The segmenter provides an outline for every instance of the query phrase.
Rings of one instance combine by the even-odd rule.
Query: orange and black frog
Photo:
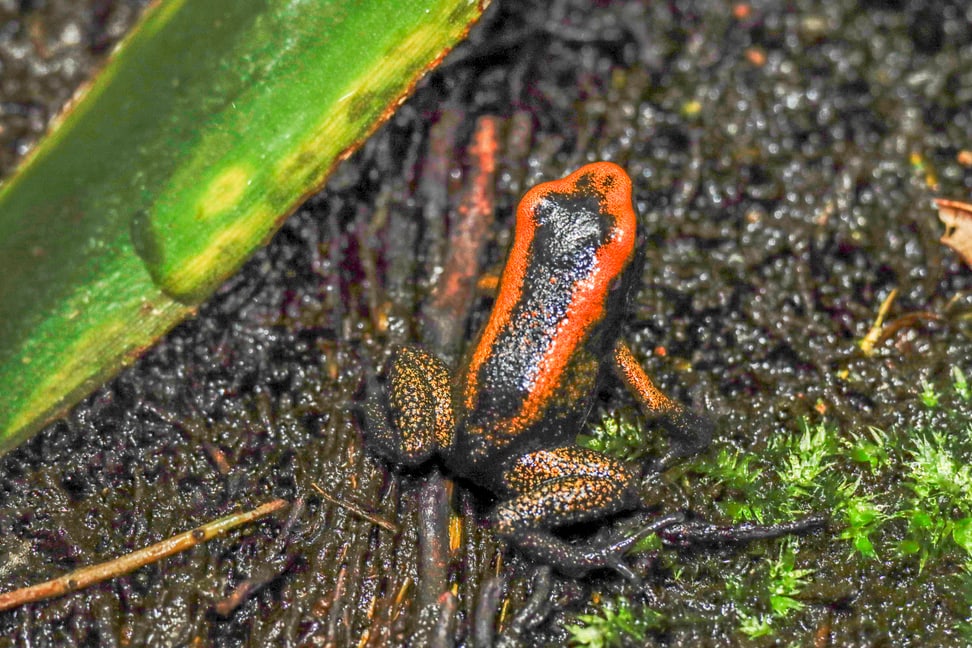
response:
[[[621,557],[646,532],[686,525],[678,515],[663,517],[625,540],[608,545],[568,543],[551,531],[557,527],[596,519],[639,506],[637,488],[641,471],[611,456],[575,445],[574,440],[589,414],[600,372],[614,370],[649,414],[662,420],[672,446],[660,463],[704,449],[713,434],[710,421],[670,399],[657,389],[619,336],[621,320],[640,273],[631,179],[619,166],[608,162],[590,163],[562,179],[541,184],[528,191],[518,207],[514,239],[503,270],[493,310],[471,349],[455,372],[423,348],[406,345],[395,349],[382,378],[369,377],[363,410],[369,444],[379,454],[394,462],[414,467],[438,455],[450,471],[494,492],[501,499],[492,516],[495,531],[534,559],[572,576],[597,568],[611,568],[634,580],[636,576]]]

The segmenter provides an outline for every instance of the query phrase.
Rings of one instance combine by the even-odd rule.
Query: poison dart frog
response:
[[[708,444],[713,429],[709,420],[665,396],[652,382],[619,336],[621,320],[641,271],[631,179],[614,163],[598,162],[584,166],[565,178],[540,184],[526,192],[517,210],[513,243],[506,260],[492,312],[460,366],[454,372],[430,352],[415,346],[396,347],[381,378],[369,376],[363,410],[369,443],[377,453],[394,462],[414,467],[438,455],[451,472],[490,490],[501,499],[492,516],[494,531],[534,559],[570,575],[581,575],[594,568],[613,568],[629,578],[636,578],[621,557],[641,534],[607,546],[566,542],[551,531],[559,526],[598,519],[636,506],[639,470],[611,456],[575,445],[574,439],[590,412],[600,373],[614,370],[648,414],[661,419],[672,442],[667,458],[692,454]]]

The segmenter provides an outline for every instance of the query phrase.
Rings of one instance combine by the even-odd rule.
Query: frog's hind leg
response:
[[[748,522],[730,526],[722,526],[713,524],[704,520],[683,520],[669,526],[658,532],[659,538],[666,546],[680,548],[703,545],[735,544],[767,539],[773,539],[788,535],[800,535],[807,534],[827,526],[828,520],[825,515],[813,514],[797,520],[771,525],[762,525]]]
[[[550,450],[540,450],[518,457],[504,475],[505,484],[516,496],[499,504],[493,515],[494,530],[533,559],[546,564],[567,575],[580,576],[595,568],[612,568],[635,582],[639,578],[622,560],[624,553],[634,544],[648,533],[680,521],[680,516],[662,518],[633,536],[605,545],[591,543],[571,544],[555,536],[550,528],[592,520],[635,507],[639,503],[635,492],[636,476],[624,463],[596,451],[575,447],[563,447]]]
[[[395,348],[385,370],[383,379],[373,375],[368,375],[365,402],[361,408],[367,433],[367,442],[372,449],[388,460],[410,466],[416,466],[426,461],[436,452],[450,445],[455,426],[448,369],[443,362],[423,349],[411,346],[400,346]]]
[[[615,370],[648,415],[658,417],[668,433],[670,444],[670,450],[655,462],[654,471],[663,470],[671,464],[673,460],[700,452],[710,443],[713,433],[713,424],[711,419],[696,413],[666,395],[658,388],[635,358],[627,344],[619,340],[615,345],[613,356]]]

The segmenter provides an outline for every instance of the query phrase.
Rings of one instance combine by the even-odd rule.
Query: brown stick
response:
[[[24,604],[60,596],[82,589],[94,584],[129,573],[141,567],[158,561],[208,541],[237,527],[262,518],[287,506],[288,502],[282,499],[276,499],[249,511],[229,515],[207,523],[194,529],[104,563],[81,568],[52,580],[0,594],[0,611],[11,609]]]
[[[397,525],[375,514],[371,513],[349,501],[341,500],[333,497],[328,494],[316,483],[311,483],[311,487],[320,495],[325,499],[334,504],[348,510],[362,518],[375,524],[393,533],[397,533],[399,529]]]

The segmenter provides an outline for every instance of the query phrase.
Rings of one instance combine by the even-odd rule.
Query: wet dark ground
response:
[[[417,524],[425,474],[395,477],[362,450],[360,432],[349,407],[366,363],[378,363],[389,343],[422,338],[414,313],[426,302],[446,249],[445,214],[456,207],[472,165],[466,149],[477,116],[495,115],[500,128],[495,215],[485,265],[495,264],[508,237],[512,208],[526,187],[600,158],[618,161],[632,174],[647,241],[646,269],[627,335],[650,371],[671,393],[716,417],[723,442],[758,453],[774,435],[798,429],[801,417],[851,430],[908,428],[922,377],[939,382],[955,364],[972,373],[967,314],[972,273],[943,245],[931,197],[972,197],[972,172],[957,156],[972,145],[972,11],[961,2],[766,3],[590,3],[498,3],[465,43],[242,271],[138,363],[0,463],[0,584],[4,590],[123,553],[229,512],[279,496],[307,505],[281,541],[285,515],[83,593],[0,615],[0,644],[331,645],[400,643],[415,631],[422,590]],[[0,159],[3,174],[115,35],[141,2],[0,2]],[[812,646],[826,618],[832,645],[960,645],[952,631],[962,614],[932,591],[896,601],[896,572],[877,563],[851,586],[825,570],[830,558],[848,550],[824,533],[801,547],[800,559],[842,586],[822,587],[776,642]],[[509,576],[506,622],[522,605],[532,568],[495,544],[483,524],[488,505],[458,485],[449,487],[462,542],[448,563],[459,594],[454,633],[468,644],[480,582],[493,573]],[[704,597],[723,575],[703,568],[688,583],[648,577],[648,592],[662,608],[685,602],[684,622],[653,638],[670,645],[733,645],[746,639]],[[558,609],[533,636],[556,646],[591,596],[647,596],[608,574],[579,582],[557,581]],[[927,311],[937,316],[901,329],[868,358],[858,348],[882,301],[896,287],[895,314]],[[700,508],[689,477],[651,488],[662,509]],[[251,576],[268,583],[226,618],[212,606]],[[395,534],[319,496],[311,484],[399,525]],[[617,386],[607,385],[601,410],[631,406]],[[737,560],[773,554],[772,545],[729,552]],[[472,308],[478,322],[489,305],[484,298]]]
[[[0,177],[7,175],[17,161],[44,131],[49,121],[80,84],[91,75],[121,36],[129,29],[149,0],[0,0]]]

